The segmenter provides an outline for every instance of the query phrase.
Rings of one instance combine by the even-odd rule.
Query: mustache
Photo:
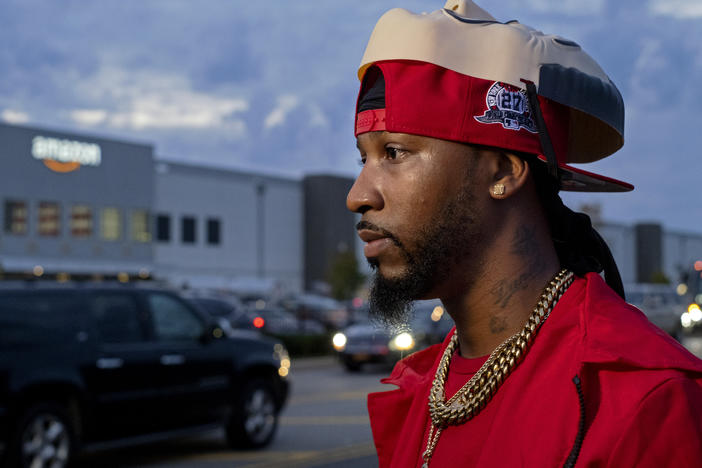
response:
[[[376,232],[388,238],[397,246],[404,249],[404,247],[400,240],[391,232],[372,223],[366,220],[362,220],[356,224],[356,230],[368,230]]]

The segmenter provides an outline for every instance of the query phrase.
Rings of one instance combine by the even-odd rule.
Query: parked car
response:
[[[239,302],[227,298],[197,295],[185,295],[187,300],[216,320],[227,334],[231,334],[233,329],[243,329],[256,330],[256,328],[248,316],[246,308]]]
[[[359,371],[364,364],[371,363],[382,363],[391,364],[413,352],[420,350],[428,346],[442,341],[453,326],[453,321],[445,311],[438,300],[420,301],[415,302],[413,318],[406,325],[393,330],[386,329],[368,319],[362,320],[346,328],[333,336],[333,345],[342,364],[350,371]]]
[[[677,339],[681,330],[680,315],[686,311],[686,304],[683,299],[676,291],[674,287],[668,285],[652,284],[630,284],[625,287],[626,297],[627,301],[641,310],[651,322]]]
[[[280,305],[300,319],[312,319],[321,323],[330,330],[336,330],[347,325],[349,317],[349,311],[343,304],[330,297],[321,296],[309,293],[305,293],[286,297],[279,301]]]
[[[245,308],[242,302],[235,296],[191,292],[187,292],[182,295],[191,302],[195,303],[203,308],[209,315],[213,316],[229,318],[231,316],[235,316],[241,313]]]
[[[287,399],[289,358],[285,349],[280,343],[251,332],[239,331],[236,336],[226,337],[219,327],[178,295],[164,290],[129,287],[68,287],[60,289],[37,287],[0,291],[0,441],[4,446],[5,466],[65,468],[77,451],[93,444],[108,445],[112,442],[128,443],[129,438],[146,435],[167,437],[183,431],[224,426],[228,443],[237,447],[260,447],[270,443],[276,431],[279,413]]]
[[[268,306],[260,309],[253,309],[246,312],[238,319],[236,323],[252,323],[254,327],[258,328],[265,333],[277,335],[285,335],[300,334],[311,335],[324,334],[327,330],[321,323],[313,319],[298,319],[291,313],[281,308],[272,306]]]

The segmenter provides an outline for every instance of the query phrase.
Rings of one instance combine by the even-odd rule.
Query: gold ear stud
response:
[[[504,195],[505,191],[505,185],[503,184],[498,184],[500,183],[496,184],[495,184],[492,189],[494,195]]]

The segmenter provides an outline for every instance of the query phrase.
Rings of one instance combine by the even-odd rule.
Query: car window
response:
[[[225,317],[232,313],[232,307],[226,303],[218,300],[211,299],[195,298],[190,301],[199,306],[205,311],[212,316]]]
[[[283,319],[294,318],[294,316],[288,312],[280,309],[264,309],[257,311],[260,315],[266,316],[272,319]]]
[[[102,342],[109,343],[127,343],[145,341],[145,335],[139,311],[134,297],[130,295],[105,293],[93,296],[90,302],[91,313],[99,335]]]
[[[199,339],[202,335],[204,331],[204,325],[199,317],[183,303],[170,295],[157,293],[152,293],[148,295],[148,301],[152,316],[156,339],[160,341],[191,341]]]
[[[81,330],[80,305],[79,298],[75,295],[55,293],[47,294],[34,293],[30,296],[25,294],[5,295],[0,296],[0,349],[13,349],[25,347],[58,343],[66,343],[76,338],[76,334]]]

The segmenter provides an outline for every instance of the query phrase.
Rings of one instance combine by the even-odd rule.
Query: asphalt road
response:
[[[229,449],[224,442],[223,431],[215,430],[189,437],[116,449],[95,451],[83,455],[77,462],[79,468],[171,468],[206,468],[235,467],[258,468],[300,468],[304,467],[325,468],[373,468],[378,467],[366,409],[366,397],[369,392],[387,390],[395,387],[381,385],[378,380],[388,374],[390,369],[379,367],[366,368],[359,373],[350,374],[332,359],[300,360],[297,365],[293,359],[291,396],[281,416],[278,432],[272,444],[262,451],[237,451]]]
[[[681,344],[687,348],[691,352],[698,357],[702,359],[702,335],[697,334],[695,335],[684,335],[681,340]]]
[[[96,451],[83,455],[77,462],[77,468],[218,468],[231,467],[264,468],[374,468],[378,466],[370,430],[366,407],[366,397],[369,392],[388,390],[395,387],[381,385],[378,380],[388,374],[390,369],[382,367],[365,368],[360,373],[350,374],[331,358],[293,361],[291,396],[282,414],[277,435],[272,444],[262,451],[233,451],[225,445],[223,431],[216,430],[189,437],[116,449]],[[686,337],[682,344],[702,358],[702,337]]]

